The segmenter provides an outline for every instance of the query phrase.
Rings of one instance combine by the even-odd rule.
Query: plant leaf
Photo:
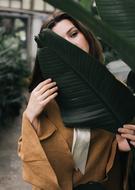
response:
[[[131,43],[135,45],[135,1],[131,0],[110,0],[112,1],[104,0],[96,0],[96,4],[98,9],[98,11],[102,19],[107,23],[116,31],[122,36],[125,38]]]
[[[130,42],[122,36],[119,33],[112,29],[112,26],[106,23],[102,20],[102,21],[98,18],[93,16],[89,11],[85,10],[82,6],[77,3],[76,3],[71,0],[43,0],[58,8],[66,12],[74,17],[79,20],[91,29],[96,35],[101,37],[104,41],[111,45],[113,48],[117,50],[120,55],[121,59],[127,64],[135,71],[135,48],[135,44],[134,44],[131,42]],[[131,6],[133,6],[135,10],[135,7],[133,1],[130,0]],[[123,2],[124,5],[125,1],[125,0]]]
[[[105,66],[101,64],[96,60],[88,54],[76,46],[67,41],[50,30],[46,28],[36,39],[39,47],[38,54],[38,58],[42,74],[45,79],[52,77],[59,87],[59,95],[57,101],[60,107],[61,112],[64,123],[69,126],[74,127],[103,128],[113,132],[117,132],[117,127],[122,127],[124,123],[128,122],[132,119],[135,114],[135,99],[131,92],[121,82],[117,81],[111,73],[107,70]]]
[[[93,0],[80,0],[79,3],[86,9],[90,11],[91,11],[91,7],[93,2]]]

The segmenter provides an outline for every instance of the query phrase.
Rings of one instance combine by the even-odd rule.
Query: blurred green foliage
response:
[[[16,37],[11,34],[7,34],[2,31],[1,30],[0,37],[0,123],[5,123],[9,118],[14,119],[17,115],[18,117],[23,101],[24,101],[24,97],[23,92],[27,85],[27,79],[29,75],[29,69],[26,63],[26,60],[23,60],[22,57],[23,52],[21,47],[19,38]]]
[[[93,0],[80,0],[79,3],[85,8],[90,11],[91,7],[93,3]]]

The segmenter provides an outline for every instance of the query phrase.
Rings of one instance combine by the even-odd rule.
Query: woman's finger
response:
[[[39,98],[42,102],[44,100],[58,90],[58,89],[57,85],[56,87],[49,89],[46,91],[40,96],[39,97]]]
[[[55,93],[49,96],[44,100],[43,99],[42,103],[44,106],[46,105],[58,95],[58,93],[56,91]]]
[[[129,134],[121,134],[121,136],[128,139],[132,141],[135,141],[135,135]]]
[[[49,83],[43,86],[38,92],[39,95],[43,94],[45,92],[55,86],[56,86],[56,82],[53,82]]]
[[[131,149],[129,144],[127,140],[128,139],[123,138],[121,135],[117,134],[116,133],[116,137],[118,144],[118,146],[119,150],[124,151],[130,151]]]
[[[134,135],[134,130],[125,128],[119,128],[118,131],[119,133],[128,134]]]
[[[135,131],[135,125],[129,124],[125,124],[123,127],[127,129],[130,129]]]

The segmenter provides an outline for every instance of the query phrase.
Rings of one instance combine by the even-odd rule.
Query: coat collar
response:
[[[52,124],[52,126],[53,124],[60,133],[58,134],[61,134],[63,136],[63,140],[64,140],[66,147],[67,145],[70,150],[71,152],[73,137],[73,128],[70,128],[66,127],[64,123],[63,122],[63,121],[59,107],[57,103],[55,103],[57,102],[53,100],[48,106],[46,110],[47,110],[48,119],[49,119]]]
[[[26,115],[24,111],[22,122],[22,135],[20,141],[21,146],[20,147],[19,152],[19,156],[20,156],[22,160],[27,161],[42,160],[46,159],[44,158],[46,157],[44,152],[42,148],[38,137],[35,130],[34,131],[34,127],[31,124]]]
[[[49,116],[46,116],[43,114],[40,119],[39,123],[38,124],[38,130],[39,128],[38,133],[39,140],[43,140],[48,138],[54,134],[56,132],[57,128],[53,123],[48,117]]]

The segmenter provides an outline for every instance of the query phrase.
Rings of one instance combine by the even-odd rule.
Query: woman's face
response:
[[[72,22],[67,19],[65,19],[61,21],[56,24],[52,29],[52,31],[56,33],[71,43],[75,45],[83,50],[88,53],[89,53],[89,45],[83,34],[74,26]]]

